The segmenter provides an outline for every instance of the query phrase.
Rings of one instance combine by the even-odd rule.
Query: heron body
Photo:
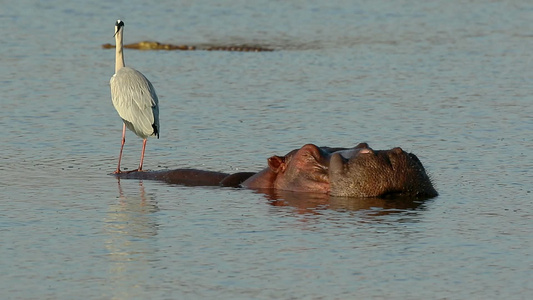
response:
[[[133,68],[125,67],[123,53],[123,35],[124,23],[118,19],[115,25],[116,55],[115,73],[110,80],[112,102],[116,110],[123,121],[123,131],[122,142],[117,169],[114,173],[121,173],[120,166],[123,148],[125,143],[125,133],[127,128],[143,139],[143,147],[139,167],[136,171],[142,171],[143,162],[147,139],[150,135],[159,138],[159,110],[158,99],[155,89],[148,79],[141,73]]]
[[[113,104],[119,115],[123,120],[127,128],[143,139],[149,136],[159,136],[158,127],[159,129],[159,118],[158,99],[155,90],[152,85],[144,75],[137,70],[127,67],[123,67],[111,78],[110,82]]]

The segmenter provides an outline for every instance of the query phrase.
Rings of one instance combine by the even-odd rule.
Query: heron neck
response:
[[[119,70],[125,66],[123,54],[123,42],[122,29],[118,31],[115,37],[116,41],[116,56],[115,73],[119,72],[117,71]]]

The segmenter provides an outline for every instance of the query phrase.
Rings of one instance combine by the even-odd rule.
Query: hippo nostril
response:
[[[403,151],[403,149],[399,147],[396,147],[392,149],[392,152],[397,154],[401,154]]]
[[[364,142],[363,143],[359,143],[355,148],[370,148],[368,144]]]
[[[373,152],[373,150],[369,148],[364,148],[360,150],[359,153],[362,154],[372,154]]]

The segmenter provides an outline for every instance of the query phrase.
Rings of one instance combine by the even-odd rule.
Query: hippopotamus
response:
[[[399,147],[388,150],[374,150],[366,143],[361,143],[351,148],[329,147],[319,147],[313,144],[307,144],[282,156],[274,155],[267,159],[268,166],[259,172],[241,172],[233,174],[192,169],[182,169],[155,171],[134,172],[114,174],[117,178],[127,178],[161,180],[169,183],[193,186],[215,186],[247,188],[262,191],[277,190],[304,193],[318,193],[341,197],[358,197],[362,198],[373,197],[403,196],[421,198],[430,198],[438,195],[422,164],[415,154],[406,152]]]

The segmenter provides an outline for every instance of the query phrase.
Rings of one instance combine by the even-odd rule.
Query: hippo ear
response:
[[[270,170],[274,172],[275,173],[283,172],[285,168],[285,157],[279,156],[273,156],[268,159],[268,163]]]
[[[300,149],[300,153],[305,154],[306,154],[312,157],[318,162],[322,159],[320,158],[327,156],[327,150],[323,149],[320,148],[313,144],[306,144]]]

